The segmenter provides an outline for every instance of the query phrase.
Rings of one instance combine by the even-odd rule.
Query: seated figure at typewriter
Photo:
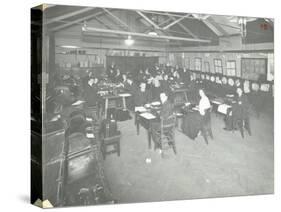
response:
[[[153,130],[157,130],[156,131],[160,130],[161,125],[160,122],[160,118],[165,121],[166,120],[173,114],[173,105],[169,99],[166,93],[161,93],[160,95],[160,99],[162,104],[161,109],[159,113],[160,114],[157,114],[159,119],[157,121],[153,122],[151,126]]]

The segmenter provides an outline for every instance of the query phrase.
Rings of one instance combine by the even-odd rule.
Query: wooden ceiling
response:
[[[219,37],[228,37],[241,35],[241,26],[240,24],[241,18],[247,22],[247,36],[245,41],[251,43],[273,42],[273,33],[274,25],[272,20],[267,18],[262,18],[227,16],[185,13],[166,12],[160,11],[132,10],[112,8],[102,8],[74,6],[52,5],[44,11],[44,20],[45,26],[48,32],[63,36],[64,35],[76,37],[79,36],[83,39],[87,38],[88,42],[97,42],[97,40],[103,39],[103,42],[111,42],[115,39],[117,43],[124,39],[129,35],[134,35],[140,40],[145,42],[149,45],[153,45],[153,43],[163,43],[170,47],[182,46],[213,45],[218,45]],[[156,32],[157,36],[150,36],[148,32]],[[91,36],[95,39],[90,39]]]

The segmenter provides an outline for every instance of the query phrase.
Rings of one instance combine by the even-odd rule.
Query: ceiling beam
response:
[[[77,19],[73,21],[71,21],[69,22],[58,26],[50,29],[50,31],[57,31],[67,27],[71,26],[75,24],[77,24],[84,21],[91,19],[104,13],[104,11],[99,11],[101,12],[97,12],[97,13],[86,16],[79,19]]]
[[[203,19],[200,20],[213,32],[218,36],[221,37],[219,36],[224,36],[224,33],[223,33],[214,26],[211,22],[206,19],[205,20]]]
[[[141,12],[146,13],[160,15],[165,16],[169,16],[176,17],[180,18],[186,15],[187,15],[187,13],[183,13],[183,15],[176,14],[167,12],[150,11],[144,10],[146,11],[142,10],[141,11]],[[190,16],[190,17],[187,18],[195,19],[195,18]],[[190,13],[189,15],[191,15]]]
[[[208,18],[204,20],[209,21],[209,23],[216,27],[223,35],[223,36],[227,36],[230,34],[221,26],[222,25],[214,21],[215,20],[211,17],[208,17]],[[232,26],[228,25],[226,26],[230,27]],[[235,28],[234,26],[233,28]]]
[[[198,36],[193,33],[194,32],[190,32],[192,31],[186,27],[186,26],[179,22],[176,24],[178,24],[180,28],[190,35],[194,38],[198,39]],[[174,21],[177,20],[175,17],[171,16],[170,16]],[[169,15],[169,13],[165,13],[168,15]]]
[[[145,15],[140,11],[135,11],[143,18],[150,24],[155,28],[158,29],[162,29],[160,27]]]
[[[191,38],[180,37],[170,36],[160,35],[154,36],[156,35],[151,35],[143,33],[131,32],[115,30],[103,29],[92,27],[84,27],[81,29],[85,32],[93,32],[110,33],[122,35],[130,35],[138,37],[144,37],[154,39],[159,39],[172,40],[181,41],[196,42],[205,43],[209,43],[211,42],[210,40]]]
[[[108,29],[112,29],[112,28],[101,20],[97,17],[95,15],[94,20],[95,20]]]
[[[160,23],[159,22],[159,27],[161,27],[161,26],[166,24],[167,23],[173,19],[170,17],[167,18],[167,19]]]
[[[95,8],[85,8],[83,9],[82,9],[69,13],[59,16],[58,16],[54,18],[52,18],[46,21],[45,24],[49,24],[65,19],[79,14],[87,12],[94,9]]]
[[[178,23],[190,15],[188,14],[184,16],[182,16],[182,17],[175,20],[171,23],[167,25],[164,27],[163,26],[163,30],[165,30]]]
[[[102,8],[104,11],[116,21],[126,28],[128,31],[129,27],[123,20],[122,20],[107,9],[106,8]]]

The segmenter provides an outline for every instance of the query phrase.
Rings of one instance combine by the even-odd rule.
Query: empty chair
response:
[[[120,156],[120,142],[121,134],[119,130],[118,133],[119,134],[110,137],[106,137],[102,139],[101,148],[101,150],[103,157],[104,160],[108,154],[117,153],[118,156]],[[110,147],[111,147],[111,149],[107,148]]]
[[[96,105],[92,106],[88,106],[85,111],[86,117],[92,118],[93,120],[98,121],[100,117],[100,114],[99,107]]]
[[[85,121],[85,116],[81,114],[78,114],[70,118],[69,122],[69,126],[66,132],[66,136],[68,136],[73,133],[75,132],[79,132],[84,133],[84,126],[86,122]]]

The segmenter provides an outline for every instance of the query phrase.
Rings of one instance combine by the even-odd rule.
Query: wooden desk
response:
[[[152,123],[156,121],[157,119],[157,117],[152,114],[154,118],[147,118],[143,115],[146,113],[147,113],[151,114],[150,112],[146,112],[142,113],[140,112],[136,112],[135,115],[135,123],[137,131],[137,135],[139,135],[140,124],[147,132],[148,144],[149,149],[151,149],[151,141],[152,133],[151,135],[152,130],[151,127]]]
[[[104,106],[105,112],[104,110],[105,116],[106,119],[107,117],[107,111],[110,107],[109,106],[109,101],[111,100],[115,100],[117,102],[118,98],[119,99],[122,101],[122,109],[126,110],[127,110],[126,99],[126,98],[131,96],[131,94],[127,93],[120,93],[122,94],[112,95],[106,95],[102,96],[102,98],[105,102],[105,108]],[[121,109],[117,107],[117,103],[115,108],[114,106],[114,108]]]

